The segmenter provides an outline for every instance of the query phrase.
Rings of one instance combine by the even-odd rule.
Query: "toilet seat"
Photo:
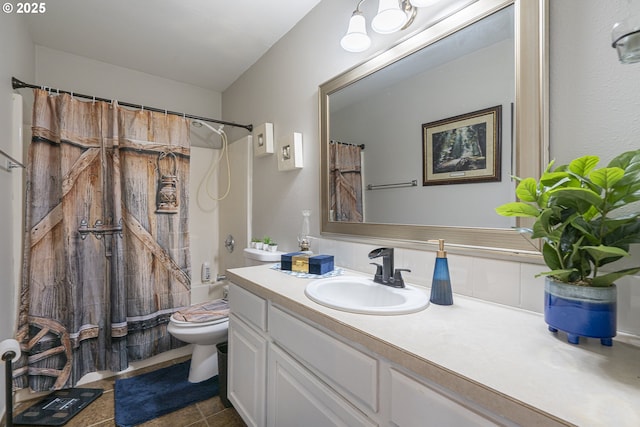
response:
[[[172,323],[177,327],[189,327],[193,328],[213,325],[225,322],[228,322],[228,316],[210,320],[203,322],[192,322],[175,319],[173,314],[170,319],[171,323]]]
[[[228,319],[229,305],[226,299],[221,298],[215,300],[207,301],[180,308],[180,309],[171,315],[171,320],[177,323],[186,324],[193,324],[210,325],[221,319]]]

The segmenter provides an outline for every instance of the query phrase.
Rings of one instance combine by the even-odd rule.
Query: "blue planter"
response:
[[[579,344],[579,337],[599,338],[602,345],[612,346],[612,339],[616,334],[617,289],[614,285],[610,287],[587,287],[570,285],[547,278],[545,282],[545,304],[544,309],[545,321],[548,325],[550,331],[555,332],[559,330],[567,333],[569,342],[573,344]]]

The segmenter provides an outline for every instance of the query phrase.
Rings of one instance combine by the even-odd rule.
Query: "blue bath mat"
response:
[[[189,383],[187,379],[191,360],[130,378],[116,380],[115,387],[115,417],[116,425],[120,427],[131,427],[212,397],[219,393],[218,375],[199,383]]]

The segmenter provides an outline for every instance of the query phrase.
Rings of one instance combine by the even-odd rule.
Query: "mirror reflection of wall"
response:
[[[362,169],[364,222],[383,223],[506,228],[513,226],[512,220],[495,215],[494,207],[513,198],[512,127],[512,106],[515,98],[514,37],[514,7],[508,7],[420,51],[330,95],[330,139],[355,144],[364,144]],[[502,105],[501,181],[422,186],[423,168],[422,124],[444,119],[498,105]],[[366,191],[367,184],[379,185],[409,182],[417,179],[418,185]]]

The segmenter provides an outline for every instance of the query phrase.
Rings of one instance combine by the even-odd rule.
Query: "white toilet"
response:
[[[227,340],[228,330],[228,316],[223,317],[209,321],[203,321],[196,322],[180,320],[175,313],[170,319],[168,327],[168,332],[177,339],[193,345],[193,350],[188,381],[195,383],[206,380],[218,374],[218,361],[216,345]],[[245,248],[244,253],[246,267],[263,264],[271,264],[279,262],[283,252],[272,252],[249,248]],[[191,307],[196,308],[202,304],[197,304]]]
[[[176,317],[179,315],[175,313],[171,317],[168,326],[168,331],[171,335],[180,340],[187,343],[193,344],[193,350],[188,381],[195,383],[203,381],[212,377],[218,374],[218,362],[216,345],[227,340],[228,326],[228,316],[218,317],[208,321],[190,321],[180,320]],[[201,304],[197,304],[191,307],[196,307]]]

